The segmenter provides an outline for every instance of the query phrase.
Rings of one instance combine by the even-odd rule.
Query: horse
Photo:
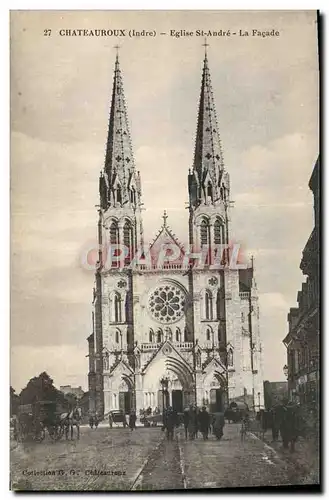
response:
[[[73,439],[73,428],[76,427],[77,431],[77,439],[81,438],[80,437],[80,429],[81,413],[81,409],[79,408],[75,408],[70,411],[70,412],[63,414],[62,413],[62,418],[65,431],[65,437],[67,441],[69,436],[69,430],[70,432],[70,438]]]

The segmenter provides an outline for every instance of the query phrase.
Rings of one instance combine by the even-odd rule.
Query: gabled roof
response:
[[[215,358],[209,358],[203,365],[203,371],[205,372],[209,372],[216,369],[220,371],[221,373],[226,371],[226,369],[224,365],[219,359]]]
[[[157,357],[164,355],[168,357],[170,359],[176,358],[179,362],[183,364],[187,370],[191,372],[191,367],[181,354],[176,349],[170,341],[165,341],[152,356],[144,366],[142,369],[142,373],[144,372]]]
[[[129,374],[133,374],[133,371],[131,367],[122,359],[118,359],[111,368],[110,371],[111,376],[117,369],[121,364],[124,369],[125,372],[127,370],[131,373]]]
[[[177,253],[178,257],[174,260],[170,261],[170,264],[181,264],[185,254],[184,247],[179,241],[174,234],[171,229],[167,224],[166,219],[167,219],[166,210],[163,215],[164,221],[158,233],[153,241],[150,245],[149,251],[151,256],[152,264],[156,263],[160,253],[165,247],[170,245],[171,250],[176,251],[172,248],[177,247]]]

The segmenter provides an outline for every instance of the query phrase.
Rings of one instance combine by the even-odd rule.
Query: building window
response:
[[[175,336],[176,338],[176,342],[180,342],[181,340],[181,333],[179,328],[176,328]]]
[[[149,341],[151,344],[154,340],[154,334],[153,329],[150,329],[149,334]]]
[[[161,343],[162,342],[162,338],[163,334],[161,329],[160,328],[157,332],[157,343]]]
[[[130,221],[126,221],[124,225],[123,232],[123,238],[124,246],[128,249],[128,253],[125,258],[125,263],[129,263],[132,259],[133,255],[133,231],[132,226]]]
[[[133,205],[137,204],[136,203],[136,192],[134,187],[132,187],[130,193],[130,200]]]
[[[120,296],[117,292],[114,297],[114,322],[117,323],[121,323],[122,321],[122,301]]]
[[[119,343],[119,332],[120,331],[116,330],[115,335],[115,341],[118,345]]]
[[[216,219],[215,223],[214,224],[214,243],[219,245],[222,244],[223,244],[222,237],[222,225],[219,219]]]
[[[211,332],[209,328],[207,328],[206,333],[206,340],[209,341],[210,341],[211,333]]]
[[[212,201],[213,197],[213,192],[212,185],[209,181],[207,187],[207,198],[210,198]]]
[[[120,185],[118,185],[116,192],[116,199],[117,203],[122,204],[122,193]]]
[[[205,294],[205,319],[210,320],[212,320],[213,314],[212,310],[213,308],[212,297],[211,293],[207,290]]]
[[[201,246],[209,244],[209,243],[210,237],[209,239],[210,232],[210,228],[208,223],[206,220],[202,220],[200,227],[200,236]]]

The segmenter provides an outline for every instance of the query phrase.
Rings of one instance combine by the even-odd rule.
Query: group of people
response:
[[[303,435],[304,422],[300,410],[299,406],[292,402],[285,399],[283,401],[274,405],[270,411],[261,410],[257,417],[260,422],[262,431],[264,432],[268,429],[272,430],[272,441],[278,441],[280,433],[284,449],[290,448],[291,453],[295,450],[295,444],[298,438],[298,436]]]
[[[199,431],[202,435],[204,440],[207,440],[211,429],[217,440],[219,440],[223,437],[223,431],[225,424],[224,413],[217,413],[210,415],[205,406],[201,408],[201,409],[194,405],[190,405],[190,407],[185,409],[183,413],[183,421],[185,433],[185,439],[193,440],[197,438]],[[175,427],[178,427],[181,423],[178,414],[174,411],[172,407],[168,407],[164,412],[163,419],[163,429],[166,430],[167,439],[168,441],[173,440]]]

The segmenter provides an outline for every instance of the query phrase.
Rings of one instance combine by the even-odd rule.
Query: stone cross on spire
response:
[[[168,216],[166,211],[165,209],[162,217],[164,222],[163,221],[163,226],[166,227],[167,225],[167,220]]]

